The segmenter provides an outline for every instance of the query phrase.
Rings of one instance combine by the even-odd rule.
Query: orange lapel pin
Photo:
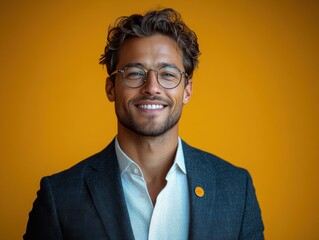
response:
[[[195,189],[195,192],[196,196],[201,197],[203,197],[205,193],[203,188],[199,186],[198,185]]]

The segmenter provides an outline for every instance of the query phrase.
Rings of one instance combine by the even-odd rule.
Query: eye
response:
[[[138,80],[141,79],[145,77],[145,72],[141,69],[137,67],[129,67],[125,69],[124,74],[125,79],[132,80],[136,80],[134,79]]]
[[[176,77],[173,73],[169,72],[164,72],[160,74],[162,75],[160,76],[170,78],[172,77]]]
[[[130,72],[126,75],[129,77],[137,77],[145,75],[144,74],[140,72]]]
[[[178,69],[174,67],[168,66],[164,67],[159,70],[159,76],[162,80],[171,81],[175,81],[180,79],[180,73]]]

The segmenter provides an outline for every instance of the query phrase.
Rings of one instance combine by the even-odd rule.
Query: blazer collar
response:
[[[204,235],[202,230],[207,227],[211,226],[213,219],[212,215],[213,215],[212,211],[215,197],[216,179],[212,168],[207,166],[211,166],[211,164],[200,151],[191,147],[184,142],[183,143],[183,148],[187,173],[189,190],[190,208],[190,218],[189,235],[189,239],[206,239]],[[198,186],[200,188],[204,191],[204,195],[200,197],[195,190]]]
[[[135,239],[132,230],[121,181],[120,172],[115,151],[114,139],[104,150],[97,154],[97,160],[90,162],[91,171],[85,178],[96,208],[106,231],[110,239]],[[200,151],[191,147],[182,141],[182,143],[188,180],[190,205],[190,216],[189,239],[203,239],[202,230],[206,226],[211,226],[212,216],[212,212],[215,196],[216,180],[211,168],[207,167],[210,163]],[[200,187],[205,191],[202,197],[197,196],[195,191],[196,187]]]
[[[114,139],[104,150],[97,154],[97,160],[90,163],[91,171],[85,178],[94,203],[105,229],[110,239],[134,239],[133,231],[132,230],[128,212],[125,201],[119,170],[119,168],[115,152],[114,143]]]

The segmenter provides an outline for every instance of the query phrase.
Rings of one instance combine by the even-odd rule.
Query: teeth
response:
[[[162,105],[158,105],[152,104],[154,105],[148,104],[146,105],[138,105],[138,108],[145,109],[153,109],[151,110],[156,109],[161,109],[165,107]]]

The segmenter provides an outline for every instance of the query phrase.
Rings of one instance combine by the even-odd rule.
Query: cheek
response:
[[[115,92],[115,104],[119,111],[123,110],[123,108],[128,108],[130,98],[131,100],[133,96],[130,92],[129,92],[122,89],[123,88],[119,89],[117,88]]]
[[[175,112],[180,111],[182,110],[183,104],[183,100],[182,96],[178,97],[169,97],[173,102],[173,107],[172,105],[171,111]]]

